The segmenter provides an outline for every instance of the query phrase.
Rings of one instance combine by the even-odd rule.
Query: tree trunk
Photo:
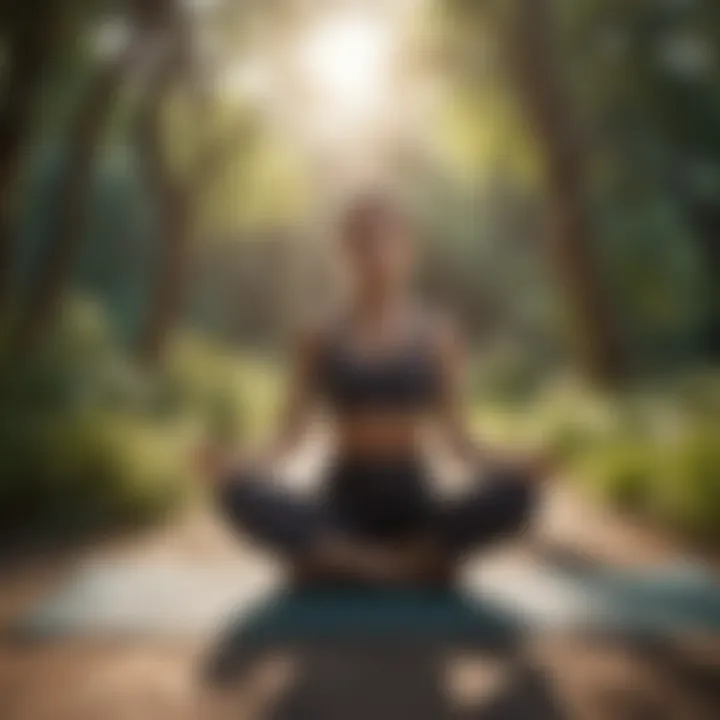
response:
[[[161,109],[166,93],[173,85],[181,68],[180,58],[171,52],[161,63],[148,89],[146,103],[140,114],[136,138],[146,186],[154,201],[156,230],[159,242],[155,278],[152,284],[146,321],[141,329],[138,349],[141,360],[152,366],[160,362],[169,335],[176,322],[185,293],[187,256],[192,232],[192,199],[187,184],[173,176],[162,146]]]
[[[189,84],[196,91],[198,121],[202,120],[206,109],[201,85],[192,84],[195,67],[188,18],[177,0],[155,0],[151,3],[136,1],[136,22],[146,36],[165,39],[165,53],[155,70],[138,123],[137,143],[147,188],[154,199],[159,243],[155,281],[151,284],[151,296],[145,323],[141,330],[138,350],[141,359],[151,366],[160,363],[168,339],[182,312],[187,292],[189,256],[195,228],[197,198],[222,168],[234,149],[246,142],[252,134],[252,125],[244,115],[232,133],[202,150],[185,178],[175,177],[163,150],[160,111],[167,92],[178,83]]]
[[[104,68],[94,80],[90,89],[77,111],[70,138],[65,177],[61,191],[61,202],[54,236],[33,284],[21,333],[20,344],[23,349],[32,349],[52,325],[71,277],[73,265],[84,233],[87,210],[88,195],[92,185],[92,175],[99,144],[126,68],[126,58],[120,58]]]
[[[151,287],[147,313],[140,331],[137,354],[149,366],[157,365],[161,360],[170,334],[177,322],[186,294],[188,259],[194,226],[194,189],[191,183],[175,176],[167,161],[162,143],[161,110],[167,93],[174,85],[185,80],[192,67],[189,19],[178,0],[132,0],[132,13],[140,34],[151,44],[162,48],[162,56],[154,69],[137,125],[136,143],[147,190],[154,202],[156,232],[159,244],[156,260],[156,271]]]
[[[192,235],[192,214],[189,210],[189,199],[182,193],[162,191],[163,197],[158,214],[160,247],[156,261],[156,275],[153,283],[146,321],[141,332],[139,353],[142,360],[152,367],[161,362],[169,338],[182,311],[187,287],[188,256]]]
[[[41,14],[36,2],[27,1],[24,6],[11,10],[8,22],[12,24],[7,40],[5,88],[2,99],[3,110],[0,114],[0,310],[4,309],[9,298],[13,249],[12,245],[16,219],[16,188],[23,162],[31,146],[34,116],[36,112],[45,70],[52,57],[60,35],[58,11],[60,3],[54,2],[48,3]]]
[[[509,23],[507,48],[509,62],[532,130],[536,136],[544,165],[550,226],[548,236],[550,256],[564,289],[570,312],[572,334],[579,366],[591,380],[603,384],[615,383],[626,370],[593,249],[594,240],[592,222],[588,213],[584,153],[574,125],[571,104],[563,91],[561,78],[553,60],[552,15],[551,0],[516,0]]]

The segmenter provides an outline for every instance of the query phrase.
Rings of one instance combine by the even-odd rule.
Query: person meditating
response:
[[[523,529],[532,514],[543,469],[539,460],[497,456],[474,441],[466,428],[463,409],[461,340],[449,319],[423,308],[413,292],[415,257],[412,220],[400,206],[381,195],[367,195],[355,200],[342,216],[338,234],[351,285],[350,302],[336,318],[304,333],[298,344],[286,407],[277,437],[264,452],[240,459],[214,459],[208,469],[220,507],[235,527],[287,561],[297,581],[347,580],[372,583],[445,583],[462,557],[494,539]],[[334,445],[318,497],[296,496],[272,482],[276,464],[299,446],[316,412],[322,412],[331,427]],[[426,450],[430,433],[443,440],[448,449],[471,468],[475,479],[472,489],[460,498],[442,499],[434,489]]]

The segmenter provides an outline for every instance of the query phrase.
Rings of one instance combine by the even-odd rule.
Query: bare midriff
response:
[[[421,445],[421,437],[426,426],[426,417],[423,413],[376,411],[342,414],[332,418],[333,430],[337,452],[342,456],[347,456],[371,459],[380,458],[405,457],[414,455]]]

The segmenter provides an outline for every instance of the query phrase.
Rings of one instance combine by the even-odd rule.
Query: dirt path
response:
[[[195,671],[199,648],[156,644],[111,644],[80,642],[65,642],[37,647],[0,646],[0,711],[4,720],[202,720],[218,717],[249,718],[349,718],[347,711],[357,707],[358,686],[367,681],[368,665],[339,656],[316,660],[315,681],[304,679],[304,687],[283,693],[298,677],[280,666],[266,668],[265,675],[228,694],[211,694],[198,683]],[[481,718],[576,718],[580,720],[635,720],[639,718],[676,720],[716,720],[720,706],[720,661],[716,647],[659,649],[635,648],[614,643],[548,638],[534,649],[532,662],[519,679],[511,679],[510,672],[485,661],[459,658],[445,662],[442,673],[447,682],[443,697],[429,692],[427,684],[412,685],[412,696],[425,702],[413,715],[413,720],[451,717],[429,709],[436,696],[458,713],[452,717]],[[342,707],[344,702],[343,716],[330,712],[308,714],[310,708]],[[327,671],[344,667],[344,678],[336,671],[330,683]],[[406,676],[417,671],[417,664],[405,664]],[[318,685],[318,666],[325,680]],[[373,720],[389,716],[373,712]]]
[[[437,656],[427,653],[394,660],[388,655],[370,659],[317,652],[302,663],[277,662],[259,670],[249,685],[224,694],[211,693],[199,683],[196,669],[204,648],[196,645],[153,642],[112,642],[68,640],[34,645],[20,644],[6,638],[0,644],[0,719],[7,720],[183,720],[213,718],[336,718],[371,717],[382,720],[382,713],[368,704],[370,697],[364,688],[373,676],[391,684],[378,694],[401,692],[404,683],[417,707],[412,710],[398,700],[396,718],[419,720],[446,717],[439,705],[452,707],[457,718],[511,717],[634,720],[638,718],[697,719],[720,717],[720,637],[684,645],[644,647],[619,640],[557,637],[539,638],[528,651],[523,664],[497,667],[495,661]],[[89,548],[73,558],[52,558],[5,570],[0,579],[0,626],[59,581],[79,556],[111,556],[208,561],[238,559],[244,549],[206,513],[195,512],[165,528],[142,536]],[[560,489],[551,497],[531,548],[540,545],[558,546],[617,565],[634,566],[683,558],[683,553],[668,542],[588,506]],[[398,668],[404,668],[404,674],[390,682]]]

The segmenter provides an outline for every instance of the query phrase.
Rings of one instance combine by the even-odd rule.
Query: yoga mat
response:
[[[421,594],[408,591],[370,595],[348,590],[333,594],[288,594],[276,574],[259,564],[250,566],[124,561],[93,562],[79,565],[59,587],[16,620],[11,630],[33,638],[63,635],[201,637],[216,633],[228,622],[254,624],[268,637],[350,636],[396,632],[407,636],[460,634],[495,620],[501,624],[535,630],[606,630],[611,632],[667,635],[697,632],[720,633],[720,581],[700,566],[666,566],[641,572],[589,566],[568,567],[521,558],[477,564],[458,593]]]

